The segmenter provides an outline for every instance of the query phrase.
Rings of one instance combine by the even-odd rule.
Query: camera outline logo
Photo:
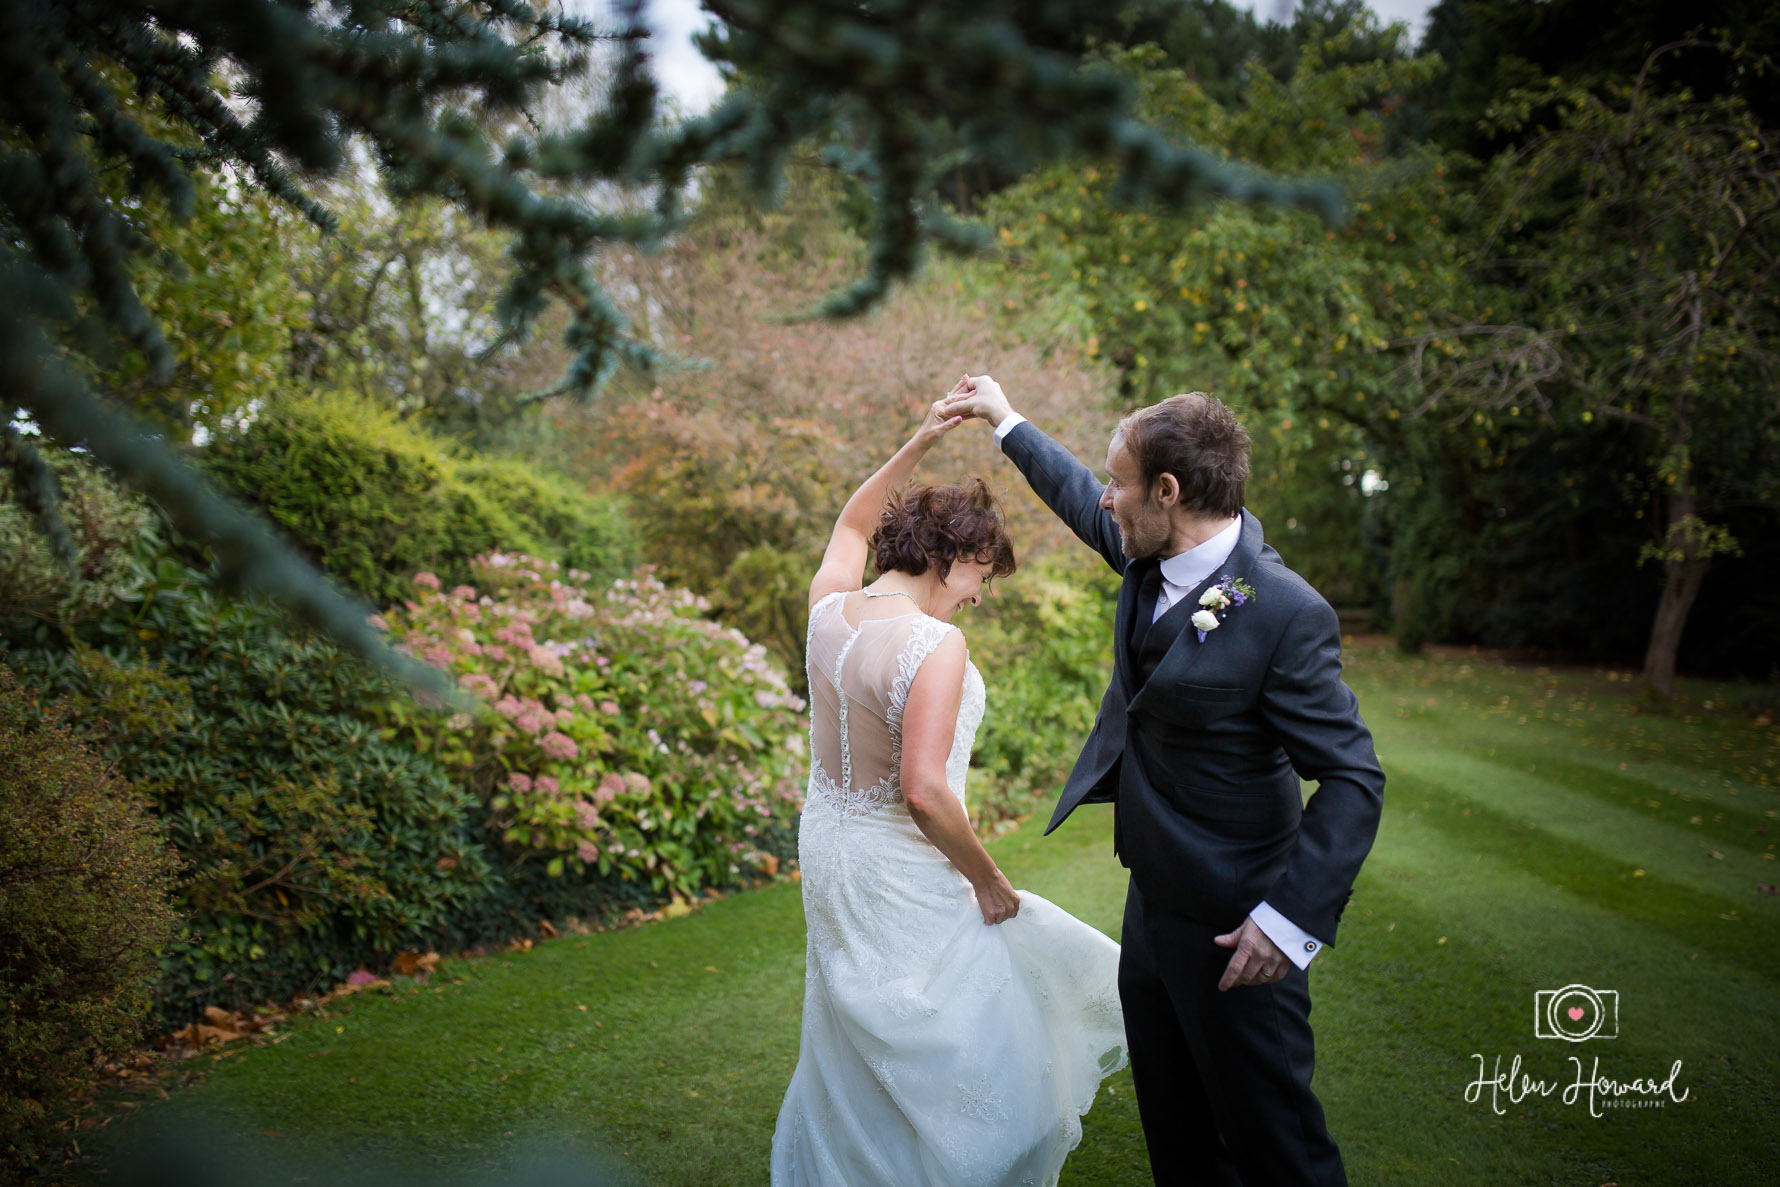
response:
[[[1535,991],[1534,1032],[1537,1039],[1553,1039],[1576,1043],[1597,1039],[1614,1039],[1618,1037],[1618,993],[1614,990],[1596,989],[1577,982],[1559,989]]]

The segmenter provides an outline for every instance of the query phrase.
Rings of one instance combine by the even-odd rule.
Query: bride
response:
[[[1035,894],[1014,890],[969,827],[963,796],[970,749],[985,708],[985,687],[951,618],[963,604],[979,604],[986,581],[1013,572],[1013,552],[986,486],[919,486],[893,497],[931,445],[960,422],[935,406],[914,435],[845,505],[811,587],[807,663],[811,710],[811,772],[798,840],[808,936],[806,986],[798,1064],[780,1111],[773,1140],[771,1181],[777,1187],[890,1187],[1055,1184],[1102,1078],[1125,1065],[1125,1041],[1117,989],[1118,945]],[[882,576],[860,588],[868,553]]]

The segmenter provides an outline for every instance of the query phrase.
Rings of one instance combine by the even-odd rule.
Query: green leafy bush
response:
[[[609,874],[665,892],[684,893],[734,880],[763,857],[788,850],[801,800],[805,728],[796,698],[762,646],[703,617],[706,604],[687,591],[669,589],[649,574],[594,589],[586,574],[533,558],[497,553],[474,562],[476,585],[444,590],[435,574],[417,574],[413,599],[379,619],[403,650],[451,674],[482,703],[475,714],[418,710],[390,701],[388,711],[399,733],[443,760],[486,801],[490,821],[521,863],[541,863],[551,877]]]
[[[1119,578],[1097,559],[1079,552],[1055,552],[996,586],[994,596],[961,625],[966,630],[974,663],[982,670],[988,689],[988,708],[974,755],[970,800],[977,829],[993,833],[1029,813],[1060,790],[1091,729],[1112,668],[1111,637]]]
[[[61,491],[60,511],[76,547],[76,563],[72,575],[57,559],[33,512],[23,504],[15,484],[0,480],[0,617],[22,613],[68,621],[92,616],[136,587],[131,563],[134,546],[151,527],[152,514],[144,498],[121,489],[108,475],[81,456],[40,442],[36,445],[56,477]]]
[[[500,882],[474,818],[477,804],[435,761],[380,736],[366,706],[398,694],[385,681],[329,644],[297,633],[263,605],[220,601],[203,575],[164,557],[146,575],[138,599],[85,626],[73,646],[52,628],[18,624],[8,661],[38,688],[74,699],[82,724],[109,760],[154,806],[166,835],[188,865],[179,896],[194,935],[167,948],[159,997],[167,1019],[186,1019],[201,1003],[241,1006],[339,980],[364,961],[488,929],[476,920]]]
[[[42,713],[6,666],[0,666],[0,865],[0,1179],[28,1166],[63,1144],[55,1127],[59,1101],[93,1083],[95,1059],[129,1049],[141,1035],[159,948],[177,938],[180,920],[168,901],[177,866],[143,804],[118,776],[66,723],[67,705]]]
[[[515,459],[454,457],[449,443],[397,420],[391,412],[349,395],[318,393],[282,397],[266,405],[246,427],[219,435],[207,449],[203,464],[211,477],[267,514],[332,577],[375,605],[387,605],[405,595],[410,575],[421,570],[435,571],[454,584],[468,579],[470,557],[501,548],[513,548],[582,568],[609,579],[629,570],[635,553],[630,534],[612,502],[593,497],[569,481]]]

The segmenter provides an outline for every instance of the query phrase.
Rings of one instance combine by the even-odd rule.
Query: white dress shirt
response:
[[[1162,585],[1158,592],[1152,623],[1204,581],[1216,573],[1232,554],[1240,538],[1241,518],[1236,516],[1222,530],[1189,550],[1163,558],[1161,562]]]
[[[1161,562],[1162,580],[1152,622],[1219,569],[1231,556],[1240,538],[1241,520],[1239,516],[1218,533],[1189,550],[1164,558]],[[1257,926],[1299,969],[1305,969],[1324,943],[1304,932],[1263,900],[1250,914]],[[1027,419],[1015,411],[995,427],[994,438],[999,447],[1009,432]]]

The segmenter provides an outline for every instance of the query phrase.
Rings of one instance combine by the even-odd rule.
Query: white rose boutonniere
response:
[[[1192,615],[1191,622],[1197,633],[1200,642],[1204,643],[1210,631],[1215,630],[1222,622],[1221,612],[1227,613],[1230,608],[1242,606],[1255,599],[1254,589],[1245,582],[1225,573],[1218,583],[1206,589],[1199,598],[1200,609]]]

